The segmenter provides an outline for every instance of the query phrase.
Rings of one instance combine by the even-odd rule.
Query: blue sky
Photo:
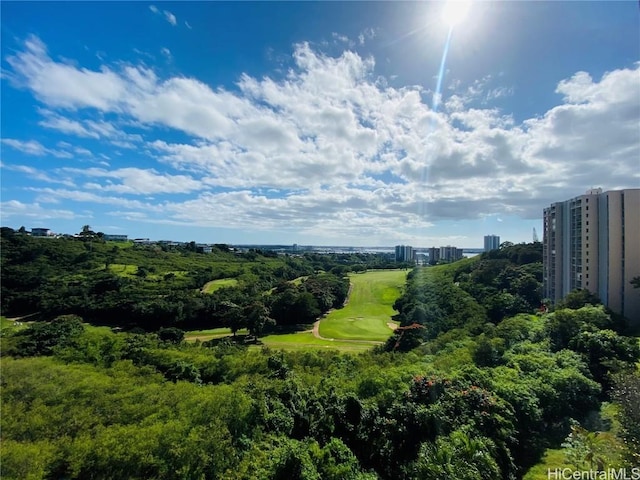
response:
[[[2,2],[1,221],[3,226],[46,227],[61,233],[76,233],[87,223],[96,231],[140,237],[207,242],[377,246],[393,245],[482,247],[482,236],[493,233],[513,242],[530,241],[534,226],[540,235],[542,209],[552,202],[564,200],[597,186],[609,189],[640,187],[640,31],[638,2],[474,2],[464,20],[453,28],[443,72],[440,102],[434,109],[434,94],[449,28],[442,18],[443,2]]]

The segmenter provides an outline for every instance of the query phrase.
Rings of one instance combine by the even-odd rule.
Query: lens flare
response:
[[[457,25],[463,21],[467,17],[472,2],[463,0],[447,0],[442,11],[442,20],[450,27]]]
[[[440,64],[437,81],[435,93],[434,93],[432,106],[433,110],[437,112],[441,99],[442,82],[444,77],[445,71],[445,66],[452,34],[453,28],[450,26],[449,30]]]

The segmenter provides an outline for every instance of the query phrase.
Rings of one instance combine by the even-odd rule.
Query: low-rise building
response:
[[[128,241],[128,235],[114,234],[104,234],[103,240],[107,241],[111,241],[124,242]]]
[[[53,236],[53,232],[49,229],[47,228],[32,228],[31,231],[31,236],[40,237],[46,237]]]

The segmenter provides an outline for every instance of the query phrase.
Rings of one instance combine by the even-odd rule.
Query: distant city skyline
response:
[[[1,57],[2,64],[1,225],[12,227],[43,227],[58,232],[77,232],[85,223],[104,233],[204,243],[332,245],[358,246],[392,245],[482,247],[483,236],[493,233],[512,243],[531,242],[533,228],[542,231],[542,210],[557,199],[572,198],[595,186],[608,190],[637,187],[640,183],[640,54],[638,46],[638,2],[495,2],[473,2],[466,19],[452,28],[442,17],[444,2],[100,2],[2,2]]]

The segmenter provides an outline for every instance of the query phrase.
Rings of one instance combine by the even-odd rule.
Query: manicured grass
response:
[[[384,341],[391,335],[392,331],[387,324],[392,322],[391,317],[396,313],[391,306],[399,296],[405,283],[408,270],[382,270],[350,275],[351,291],[347,306],[330,312],[320,323],[319,332],[322,337],[338,339],[351,339],[375,341]]]
[[[202,288],[202,293],[212,293],[221,288],[236,286],[238,284],[238,280],[234,278],[227,278],[221,279],[211,281],[206,283]]]
[[[231,329],[223,327],[217,328],[203,330],[199,330],[189,331],[185,332],[185,339],[188,341],[193,341],[198,340],[205,341],[224,337],[233,335]],[[236,334],[243,335],[249,334],[247,329],[240,329]]]
[[[24,317],[19,319],[10,319],[4,316],[0,316],[0,330],[13,331],[21,330],[25,328],[32,323],[33,315],[28,315]]]
[[[260,338],[263,345],[273,348],[287,350],[296,350],[312,348],[338,349],[342,351],[363,352],[373,347],[377,343],[361,343],[342,341],[338,340],[334,341],[319,339],[313,336],[312,332],[301,332],[292,334],[272,335]]]
[[[341,309],[332,312],[320,322],[319,334],[327,339],[318,339],[309,331],[286,334],[271,335],[260,338],[261,343],[267,347],[289,350],[298,350],[308,348],[331,348],[343,351],[361,352],[369,349],[388,338],[392,332],[388,325],[391,321],[391,316],[395,314],[392,305],[399,296],[405,283],[408,271],[396,270],[392,271],[374,271],[349,275],[352,287],[348,305]],[[232,335],[229,328],[217,328],[208,330],[192,331],[186,333],[186,340],[207,340]],[[208,286],[218,288],[235,284],[236,279],[223,279],[207,283],[203,289]],[[239,334],[247,333],[243,329]]]

